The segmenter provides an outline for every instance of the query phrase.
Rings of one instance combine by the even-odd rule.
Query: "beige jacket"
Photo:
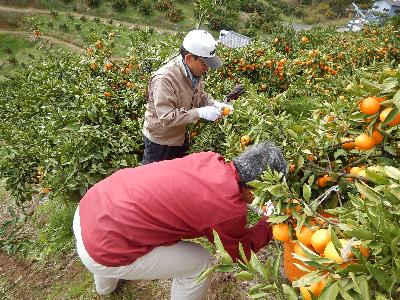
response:
[[[157,144],[173,146],[181,146],[184,142],[187,125],[198,120],[199,116],[196,108],[214,104],[214,99],[204,92],[204,83],[201,78],[193,90],[191,80],[186,71],[181,56],[172,60],[153,74],[148,89],[148,101],[146,105],[145,120],[144,119],[143,133],[148,139]]]

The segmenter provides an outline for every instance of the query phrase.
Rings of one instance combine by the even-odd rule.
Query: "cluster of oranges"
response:
[[[378,128],[381,123],[377,122],[374,124],[374,128],[371,135],[367,133],[363,133],[359,135],[353,140],[350,138],[346,138],[342,139],[342,147],[346,149],[351,149],[368,150],[373,148],[377,145],[382,143],[384,137]],[[379,113],[379,120],[383,123],[394,108],[392,107],[386,107],[381,104],[381,102],[385,101],[385,98],[373,97],[368,97],[359,102],[359,110],[367,116],[366,121],[370,122],[376,118]],[[394,126],[400,124],[400,113],[397,113],[393,120],[385,125]]]
[[[295,229],[293,235],[297,239],[292,239],[291,237],[289,225],[286,223],[275,224],[273,227],[273,237],[278,240],[290,245],[289,249],[293,249],[293,252],[299,256],[303,257],[307,257],[307,254],[302,250],[304,249],[315,254],[319,254],[322,257],[332,259],[338,266],[338,268],[343,268],[350,264],[355,263],[356,261],[353,248],[357,248],[365,258],[369,256],[369,249],[363,246],[361,241],[356,241],[345,239],[341,239],[339,240],[342,246],[340,254],[336,249],[331,239],[331,235],[329,230],[320,226],[325,224],[324,220],[318,217],[310,221],[311,227],[303,226],[300,228],[296,228],[296,225],[292,225]],[[318,297],[326,285],[325,278],[309,286],[300,287],[300,291],[304,299],[312,299],[310,292],[311,293]],[[331,218],[332,216],[326,213],[321,213],[322,216],[326,218]],[[298,264],[302,265],[302,261],[294,260]],[[296,210],[300,210],[302,209],[296,206]],[[307,267],[311,270],[316,270],[313,268]],[[301,276],[306,274],[305,271]]]

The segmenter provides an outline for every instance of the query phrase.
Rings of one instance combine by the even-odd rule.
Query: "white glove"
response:
[[[214,121],[221,117],[221,110],[218,108],[214,106],[207,106],[203,107],[197,108],[199,115],[199,117],[210,121]]]
[[[274,207],[271,201],[270,200],[266,203],[265,204],[265,210],[263,207],[264,215],[266,216],[270,216],[274,211]]]
[[[224,107],[228,107],[229,109],[229,114],[230,116],[233,112],[233,106],[229,104],[221,102],[215,101],[214,101],[213,105],[221,110],[223,110]]]

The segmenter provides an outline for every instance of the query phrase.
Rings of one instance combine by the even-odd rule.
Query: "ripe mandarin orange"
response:
[[[325,258],[329,258],[333,260],[337,263],[340,264],[344,262],[344,260],[341,256],[336,250],[331,240],[326,246],[324,252],[324,256]],[[342,246],[343,247],[347,242],[347,240],[343,239],[341,239],[339,240]]]
[[[380,110],[380,103],[373,97],[370,97],[363,99],[359,105],[359,107],[360,111],[366,114],[371,115],[375,114],[376,113]]]
[[[376,145],[382,143],[382,142],[384,138],[380,131],[379,131],[375,129],[375,131],[374,129],[371,136]]]
[[[273,226],[273,237],[278,240],[284,242],[289,241],[290,237],[289,236],[289,229],[288,224],[284,223],[280,223]]]
[[[222,110],[223,117],[224,116],[226,116],[230,114],[230,108],[228,107],[224,107]]]
[[[322,253],[324,252],[326,246],[331,240],[328,230],[324,229],[319,229],[312,235],[311,239],[311,243],[316,252],[321,254]]]
[[[380,121],[383,122],[384,122],[389,113],[392,111],[393,107],[389,107],[385,109],[380,113]],[[393,126],[400,124],[400,113],[398,113],[392,121],[386,125]]]
[[[305,226],[304,226],[300,229],[302,230],[296,230],[296,234],[297,238],[300,242],[306,246],[310,247],[312,246],[311,239],[311,238],[314,233],[314,231],[309,228]]]
[[[250,136],[246,135],[245,135],[241,137],[240,140],[240,144],[244,146],[250,143]]]
[[[355,138],[355,144],[357,148],[363,150],[367,150],[372,149],[375,145],[374,139],[365,133],[360,135]]]
[[[347,138],[342,138],[341,141],[343,143],[342,146],[344,149],[351,149],[355,148],[355,143],[353,139]]]

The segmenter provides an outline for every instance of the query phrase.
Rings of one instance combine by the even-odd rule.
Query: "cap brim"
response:
[[[221,59],[217,56],[215,56],[210,58],[206,57],[201,57],[202,61],[210,68],[215,69],[219,68],[223,63]]]

